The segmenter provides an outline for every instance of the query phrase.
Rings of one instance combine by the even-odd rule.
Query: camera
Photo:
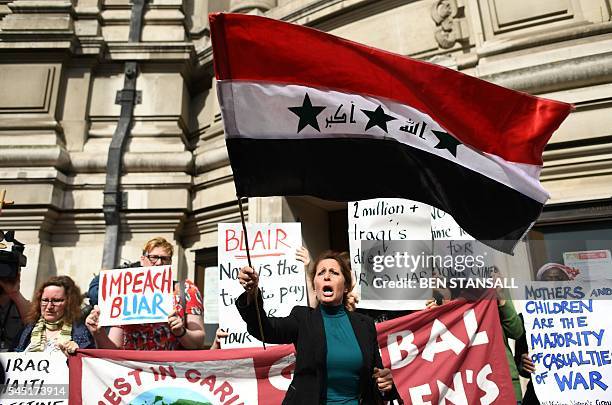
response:
[[[14,231],[5,231],[7,232],[0,231],[0,242],[4,241],[11,242],[12,244],[11,250],[0,250],[0,278],[11,279],[15,278],[22,267],[26,266],[27,260],[26,256],[23,254],[25,245],[14,238]]]

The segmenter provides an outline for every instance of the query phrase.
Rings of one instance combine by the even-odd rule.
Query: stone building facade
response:
[[[589,235],[596,239],[612,229],[612,0],[146,0],[141,27],[131,28],[134,0],[0,0],[0,186],[15,203],[1,212],[0,229],[16,229],[17,238],[27,244],[28,265],[22,276],[25,294],[30,294],[35,283],[53,274],[71,274],[83,288],[102,266],[105,235],[108,226],[103,207],[108,168],[113,165],[108,152],[121,114],[121,92],[126,81],[126,62],[136,62],[134,103],[129,132],[121,157],[118,260],[136,260],[146,239],[160,234],[177,244],[175,259],[182,273],[202,283],[205,267],[216,263],[217,223],[240,220],[215,89],[207,13],[219,11],[254,13],[315,28],[393,52],[433,62],[514,89],[573,103],[577,108],[554,135],[544,154],[543,185],[553,195],[534,231],[534,238],[546,239],[547,235]],[[330,247],[346,249],[346,205],[309,198],[251,198],[246,208],[251,222],[302,221],[305,245],[314,253]],[[130,29],[139,35],[132,41]]]

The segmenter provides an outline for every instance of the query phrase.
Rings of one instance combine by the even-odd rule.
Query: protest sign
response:
[[[119,352],[108,350],[85,350],[70,359],[70,377],[71,383],[70,404],[115,405],[123,404],[142,405],[185,404],[222,405],[259,404],[280,404],[289,385],[295,359],[292,345],[281,345],[264,350],[260,348],[206,351],[174,352]]]
[[[360,284],[361,301],[365,301],[370,309],[389,310],[421,309],[425,307],[427,300],[431,299],[433,294],[429,282],[433,279],[431,269],[424,260],[431,250],[431,241],[410,241],[406,240],[378,241],[365,240],[361,242],[361,249],[371,260],[366,260],[362,266],[359,278]]]
[[[143,267],[109,270],[100,272],[100,280],[98,296],[98,304],[100,308],[99,325],[104,326],[166,322],[169,315],[173,310],[173,283],[171,266],[156,266],[154,267]]]
[[[612,403],[612,338],[610,334],[612,329],[612,280],[600,280],[595,284],[580,282],[534,282],[524,287],[525,298],[523,314],[529,354],[535,365],[535,373],[531,376],[535,391],[542,405],[567,405],[580,403],[603,404]]]
[[[576,278],[576,280],[594,280],[612,278],[612,255],[610,250],[591,250],[589,251],[563,252],[563,256],[564,264],[569,267],[578,269],[579,273]]]
[[[431,310],[420,311],[410,315],[381,323],[377,325],[378,339],[384,365],[391,369],[394,382],[406,404],[425,405],[450,403],[457,404],[508,404],[516,402],[506,357],[496,300],[485,299],[474,302],[456,300]]]
[[[247,224],[249,249],[253,267],[260,274],[259,285],[267,315],[276,317],[288,315],[295,305],[306,305],[306,290],[304,264],[296,260],[296,251],[301,245],[301,227],[299,223],[279,223],[277,224]],[[248,264],[246,252],[246,242],[241,223],[229,223],[218,225],[218,245],[219,289],[218,304],[220,328],[226,330],[230,335],[221,342],[223,348],[258,346],[262,344],[247,332],[245,323],[240,316],[235,306],[235,301],[244,291],[237,279],[240,269]]]
[[[474,240],[474,238],[470,235],[457,224],[451,215],[437,208],[433,207],[431,209],[431,237],[435,240]]]
[[[258,405],[272,405],[281,403],[289,386],[294,368],[293,345],[281,345],[265,349],[259,348],[181,352],[149,352],[97,350],[85,350],[70,358],[70,405],[118,405],[122,403],[156,405],[167,404]],[[511,378],[506,360],[495,300],[484,300],[474,303],[455,301],[433,310],[422,311],[376,325],[384,366],[390,368],[398,391],[406,403],[425,405],[443,403],[464,404],[507,404],[515,402]]]
[[[445,257],[452,257],[453,266],[436,266],[435,271],[440,277],[447,278],[459,277],[467,279],[486,278],[492,277],[495,271],[494,267],[496,256],[501,253],[488,246],[481,242],[476,240],[457,224],[452,216],[439,209],[432,207],[431,226],[431,232],[434,243],[433,254]],[[461,262],[468,258],[473,258],[472,264],[466,266]]]
[[[69,378],[66,355],[59,353],[10,353],[2,352],[0,356],[0,361],[5,373],[5,385],[0,387],[0,405],[8,405],[35,404],[46,404],[59,405],[68,404],[68,396],[69,392],[68,385]]]
[[[204,314],[204,320],[205,324],[218,324],[219,322],[218,306],[219,286],[219,268],[215,266],[216,267],[207,267],[205,270],[205,278],[204,285],[203,304],[205,309]]]
[[[493,285],[496,275],[494,266],[498,254],[495,250],[476,240],[461,228],[450,215],[439,209],[414,201],[399,199],[376,199],[348,203],[349,243],[351,254],[351,263],[357,282],[355,291],[361,296],[359,307],[372,309],[391,310],[422,309],[427,299],[432,299],[432,288],[446,288],[453,285],[469,286],[475,284]],[[377,259],[382,259],[396,262],[395,266],[386,265],[385,274],[377,274],[371,269]],[[402,257],[408,262],[414,263],[410,271],[406,271],[407,266],[396,265]],[[388,281],[383,288],[377,287],[374,282],[381,280]],[[514,287],[512,279],[503,280],[504,285]]]
[[[362,268],[367,263],[372,264],[374,255],[394,254],[389,250],[391,246],[385,242],[397,240],[427,240],[431,239],[430,223],[431,207],[419,202],[403,199],[372,199],[368,200],[348,202],[349,245],[352,269],[356,280],[355,293],[360,294],[362,286],[370,284],[372,280],[366,280],[362,275]],[[407,302],[397,300],[393,297],[389,299],[362,299],[359,303],[359,307],[372,309],[393,310],[420,309],[424,307],[424,300]],[[361,240],[382,242],[379,250],[364,252],[361,245]],[[412,298],[409,294],[406,299]]]
[[[218,307],[219,287],[218,289],[219,271],[218,266],[204,268],[204,280],[203,303],[205,309],[204,314],[205,344],[208,345],[212,345],[214,341],[219,324]]]

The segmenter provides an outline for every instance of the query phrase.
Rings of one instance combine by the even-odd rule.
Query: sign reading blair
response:
[[[259,346],[260,342],[248,333],[246,326],[235,306],[235,301],[244,291],[237,280],[240,268],[248,265],[246,250],[246,240],[248,239],[250,255],[254,269],[260,276],[259,286],[267,316],[278,317],[287,316],[295,305],[306,305],[306,292],[304,264],[296,260],[296,251],[301,245],[301,224],[294,223],[247,224],[248,238],[245,237],[240,223],[219,224],[218,230],[219,296],[218,304],[220,328],[228,332],[229,336],[221,342],[223,348]]]

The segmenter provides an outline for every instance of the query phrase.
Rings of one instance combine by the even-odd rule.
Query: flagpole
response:
[[[304,269],[305,279],[305,283],[306,297],[307,305],[310,309],[309,289],[308,288],[308,278],[307,269],[305,265]]]
[[[243,208],[242,203],[242,197],[237,196],[239,207],[244,236],[246,247],[246,252],[247,256],[248,266],[255,271],[252,265],[251,260],[249,247],[248,236],[245,220]],[[258,289],[255,289],[253,298],[255,301],[256,314],[258,323],[259,331],[264,350],[266,350],[265,340],[258,301]]]

